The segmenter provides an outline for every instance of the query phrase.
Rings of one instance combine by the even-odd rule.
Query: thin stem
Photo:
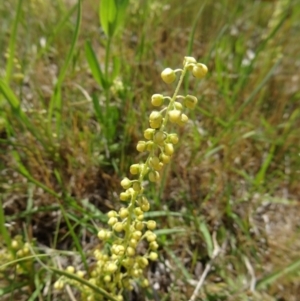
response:
[[[175,101],[180,88],[186,73],[187,69],[187,64],[182,71],[181,75],[174,93],[170,102],[167,108],[165,116],[163,123],[161,127],[161,130],[163,130],[167,123],[169,115],[168,117],[168,114],[169,112],[173,106],[173,104]]]

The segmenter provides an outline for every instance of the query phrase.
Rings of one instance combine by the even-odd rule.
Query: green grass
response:
[[[300,49],[298,33],[300,16],[299,0],[257,1],[185,1],[130,1],[125,13],[117,23],[117,30],[109,33],[107,24],[99,24],[99,6],[94,0],[77,1],[71,5],[64,1],[13,0],[0,4],[1,27],[0,32],[0,235],[0,264],[11,276],[2,279],[0,269],[0,298],[4,300],[69,300],[70,292],[55,293],[51,286],[70,262],[88,273],[92,251],[99,242],[95,238],[98,228],[105,225],[107,211],[119,206],[120,179],[128,173],[129,165],[140,160],[134,146],[147,126],[147,114],[153,109],[148,102],[153,93],[170,93],[171,89],[160,81],[162,68],[177,66],[185,55],[191,55],[208,65],[209,73],[206,79],[198,83],[185,80],[185,90],[192,90],[199,99],[199,105],[192,114],[191,122],[180,134],[181,139],[172,163],[164,172],[162,186],[149,189],[148,196],[152,201],[152,211],[147,215],[159,223],[157,233],[160,244],[160,263],[150,267],[154,288],[140,294],[140,300],[158,298],[162,300],[188,300],[213,252],[213,232],[225,250],[218,257],[199,294],[199,300],[249,300],[249,294],[256,300],[297,300],[299,293],[299,222],[300,122],[300,103],[298,66]],[[23,264],[23,274],[17,274],[11,241],[20,234],[23,242],[31,242],[34,247]],[[250,292],[251,276],[245,257],[255,271],[256,291]],[[34,263],[35,275],[26,265]],[[7,247],[11,257],[3,256]],[[127,300],[136,300],[128,294]]]

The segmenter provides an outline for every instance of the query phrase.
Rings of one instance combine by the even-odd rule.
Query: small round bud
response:
[[[150,260],[152,261],[156,261],[158,258],[158,254],[154,252],[150,252],[149,257]]]
[[[135,227],[136,230],[142,231],[144,227],[144,224],[140,221],[138,222],[136,222]],[[138,216],[140,216],[139,214]]]
[[[190,56],[186,56],[185,58],[184,56],[183,66],[185,66],[187,64],[193,63],[197,63],[196,59],[195,58]]]
[[[145,257],[139,257],[138,260],[138,264],[143,270],[147,265],[148,267],[149,262],[148,261]]]
[[[188,121],[189,119],[187,115],[183,114],[182,114],[180,118],[180,119],[181,120],[176,123],[181,126],[185,125]]]
[[[64,286],[64,285],[63,281],[59,280],[55,282],[54,285],[54,289],[58,290],[62,290]]]
[[[79,278],[83,278],[85,274],[85,272],[80,270],[79,269],[76,273],[76,274]]]
[[[71,273],[69,274],[73,274],[75,272],[75,268],[73,266],[69,266],[66,268],[66,272]]]
[[[170,162],[171,158],[171,156],[166,155],[162,153],[161,155],[160,153],[160,158],[164,164],[168,164]]]
[[[134,262],[132,258],[125,258],[124,260],[123,258],[122,265],[127,268],[128,268],[133,266]]]
[[[120,193],[120,199],[121,201],[125,201],[129,200],[131,196],[129,192],[128,191]]]
[[[124,299],[122,295],[117,295],[116,298],[117,301],[123,301]]]
[[[123,255],[125,251],[125,247],[122,245],[113,245],[112,250],[112,252],[116,255]]]
[[[118,223],[115,223],[113,227],[114,231],[119,232],[123,231],[123,224],[120,222],[116,222]]]
[[[137,241],[141,238],[142,234],[142,232],[140,231],[134,231],[132,234],[132,238],[136,239]]]
[[[163,103],[164,99],[163,95],[159,94],[154,94],[153,96],[152,94],[151,102],[153,106],[161,106]]]
[[[118,219],[116,217],[112,217],[108,220],[107,224],[108,222],[108,225],[112,226],[118,222]]]
[[[149,117],[149,121],[157,122],[161,122],[162,121],[162,117],[161,113],[157,111],[153,111],[150,115]]]
[[[176,75],[173,69],[169,68],[167,68],[162,71],[161,76],[162,79],[165,83],[170,84],[174,82],[176,78]]]
[[[109,273],[113,273],[117,270],[117,266],[116,264],[111,262],[112,263],[109,263],[106,265],[106,269],[105,270]]]
[[[153,142],[159,145],[163,145],[162,144],[164,141],[166,137],[165,133],[162,131],[158,131],[154,134],[153,141]]]
[[[173,123],[177,123],[180,120],[181,112],[180,110],[170,110],[168,114],[171,122]]]
[[[156,241],[152,241],[149,246],[151,250],[157,250],[159,246],[157,242]]]
[[[134,182],[132,188],[135,189],[133,190],[137,192],[141,191],[142,188],[140,183],[138,182]]]
[[[149,163],[152,168],[154,168],[158,166],[160,162],[159,158],[155,156],[154,156],[150,158]]]
[[[156,171],[150,171],[148,175],[149,180],[152,182],[158,182],[160,178],[160,176],[158,172]]]
[[[156,241],[156,234],[152,233],[154,232],[148,231],[146,233],[146,238],[148,242]]]
[[[136,207],[134,210],[134,214],[137,216],[138,215],[143,214],[143,212],[140,207]]]
[[[112,210],[108,212],[107,215],[109,218],[113,217],[117,217],[118,215],[116,211]]]
[[[175,108],[176,109],[181,111],[183,109],[183,105],[179,102],[176,102],[175,100],[174,104]]]
[[[19,242],[16,240],[12,240],[11,245],[11,247],[15,250],[19,248],[20,246]]]
[[[129,244],[131,247],[136,248],[136,247],[138,243],[136,239],[132,238],[131,240],[130,238]]]
[[[144,141],[139,141],[136,148],[138,150],[136,151],[143,152],[146,150],[146,142]]]
[[[149,211],[150,207],[150,205],[148,201],[144,202],[141,204],[141,209],[145,212]]]
[[[162,122],[150,121],[149,124],[152,129],[157,129],[161,127]]]
[[[146,149],[147,151],[151,151],[153,149],[153,145],[154,145],[153,141],[148,141],[146,144]]]
[[[119,216],[124,219],[124,218],[128,217],[129,213],[129,210],[126,208],[121,208],[119,211]]]
[[[107,231],[102,229],[102,230],[99,231],[97,235],[100,240],[105,240],[107,237]]]
[[[154,132],[155,134],[155,129],[149,128],[144,131],[144,135],[145,139],[150,140],[154,139],[153,138]]]
[[[154,230],[156,227],[156,222],[154,220],[151,220],[147,221],[147,228],[150,230]]]
[[[130,173],[134,175],[138,174],[140,170],[139,165],[140,164],[134,164],[130,166]]]
[[[126,254],[129,256],[134,256],[135,254],[135,249],[131,247],[128,247],[126,251]]]
[[[111,276],[109,275],[105,275],[103,279],[105,283],[106,282],[107,283],[111,281]]]
[[[174,149],[173,144],[169,143],[166,143],[164,149],[164,153],[169,156],[172,156],[174,152]]]
[[[208,69],[206,65],[199,63],[197,63],[197,64],[193,66],[192,72],[193,76],[199,79],[200,79],[204,78],[208,71]]]
[[[142,221],[144,220],[144,214],[141,214],[137,216],[137,220]]]
[[[198,100],[195,96],[189,95],[187,95],[184,99],[184,106],[190,109],[194,109],[198,101]]]
[[[131,180],[129,180],[126,176],[121,182],[121,187],[122,185],[123,189],[127,189],[131,187],[132,183]]]
[[[173,144],[177,144],[179,140],[178,135],[175,133],[170,134],[168,136],[168,140]]]
[[[147,279],[143,279],[142,283],[141,284],[142,287],[144,288],[149,287],[149,281]]]

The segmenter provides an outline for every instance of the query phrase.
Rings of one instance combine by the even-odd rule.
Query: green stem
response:
[[[187,70],[187,66],[184,66],[184,70],[183,68],[181,75],[174,93],[170,102],[167,108],[165,116],[163,123],[161,127],[162,132],[163,131],[167,123],[169,115],[168,117],[168,114],[169,112],[173,106],[173,104],[175,101],[180,88],[184,78]]]

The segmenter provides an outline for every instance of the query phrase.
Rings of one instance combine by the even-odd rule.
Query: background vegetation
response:
[[[69,288],[62,292],[53,291],[52,284],[58,276],[50,268],[62,269],[71,264],[83,270],[93,264],[90,253],[100,244],[96,237],[97,227],[105,224],[107,211],[119,206],[120,179],[128,173],[129,165],[140,160],[135,146],[147,124],[147,115],[152,109],[149,99],[153,93],[167,93],[173,91],[161,81],[159,74],[166,67],[179,68],[184,56],[192,55],[209,67],[209,75],[202,82],[186,81],[184,89],[190,89],[201,101],[195,111],[192,122],[183,130],[173,163],[164,172],[163,185],[149,189],[148,196],[152,203],[152,211],[148,214],[158,222],[159,261],[151,266],[148,273],[152,288],[145,292],[136,287],[134,294],[127,296],[128,300],[188,300],[213,253],[215,240],[222,249],[199,293],[198,300],[263,300],[298,301],[300,297],[300,188],[299,184],[300,168],[300,74],[300,0],[255,1],[241,0],[200,1],[192,0],[129,1],[123,22],[110,38],[99,24],[99,1],[84,0],[81,7],[76,1],[50,0],[10,1],[0,2],[0,145],[0,236],[0,300],[76,300],[76,291]],[[12,240],[28,248],[27,261],[14,261]]]

